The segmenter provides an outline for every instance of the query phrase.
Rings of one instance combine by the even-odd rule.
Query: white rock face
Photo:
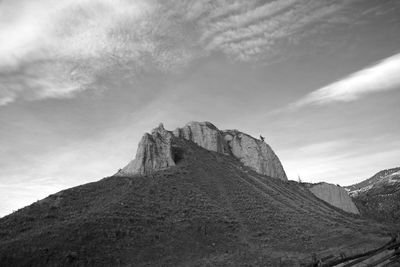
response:
[[[208,122],[190,122],[182,128],[177,129],[172,133],[177,137],[184,138],[193,142],[206,149],[217,152],[231,155],[241,160],[244,165],[252,168],[259,173],[283,180],[287,180],[287,176],[279,159],[268,144],[236,130],[231,130],[221,131],[214,125]]]
[[[224,140],[222,135],[218,128],[212,124],[208,122],[191,122],[187,124],[182,128],[176,129],[173,133],[176,137],[183,138],[194,142],[200,146],[208,150],[217,152],[222,153],[224,152]]]
[[[259,173],[284,180],[287,180],[287,177],[283,168],[280,161],[269,145],[262,141],[254,138],[246,134],[240,132],[230,131],[226,131],[225,139],[232,154],[237,158],[241,160],[243,164],[252,168]]]
[[[321,184],[312,185],[309,189],[314,195],[328,203],[349,213],[359,214],[359,211],[348,194],[345,189],[339,186],[333,184],[323,183],[319,183]]]
[[[118,176],[128,176],[138,174],[146,174],[165,169],[175,165],[172,154],[172,147],[171,140],[173,136],[171,132],[165,130],[162,124],[158,125],[160,126],[153,130],[151,134],[146,133],[142,138],[139,144],[135,159],[133,160],[125,167],[116,174]]]
[[[231,130],[221,131],[211,123],[207,122],[190,122],[182,128],[179,128],[172,132],[165,130],[162,124],[151,132],[151,134],[146,133],[143,137],[139,144],[135,159],[117,173],[116,176],[128,176],[138,174],[146,174],[165,169],[175,165],[173,157],[172,144],[173,138],[182,138],[191,141],[208,150],[226,154],[238,158],[245,165],[253,169],[259,173],[278,179],[287,180],[285,172],[278,158],[272,150],[269,145],[248,135],[235,130]]]

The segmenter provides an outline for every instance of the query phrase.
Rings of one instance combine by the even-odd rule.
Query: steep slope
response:
[[[205,149],[185,139],[172,137],[172,153],[176,157],[173,167],[141,175],[109,177],[99,181],[62,191],[10,215],[0,219],[0,266],[181,266],[298,266],[299,262],[309,260],[312,253],[323,255],[342,252],[349,253],[379,246],[387,241],[385,227],[346,213],[317,198],[305,188],[294,182],[271,178],[258,173],[234,157]]]
[[[314,195],[330,204],[347,212],[355,214],[360,214],[356,206],[353,202],[351,198],[348,194],[345,189],[337,185],[322,182],[317,184],[309,184],[307,187]]]
[[[392,169],[384,170],[379,172],[370,178],[357,184],[347,187],[347,190],[362,214],[380,221],[386,221],[396,223],[400,222],[400,168],[394,168]]]

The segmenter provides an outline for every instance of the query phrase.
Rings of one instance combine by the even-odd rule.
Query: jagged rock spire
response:
[[[140,142],[138,148],[135,159],[132,161],[125,167],[116,174],[119,175],[123,175],[146,174],[154,172],[159,170],[166,169],[170,167],[176,165],[172,157],[172,147],[171,140],[173,136],[171,132],[165,130],[161,122],[160,125],[156,128],[151,131],[151,134],[145,133]]]

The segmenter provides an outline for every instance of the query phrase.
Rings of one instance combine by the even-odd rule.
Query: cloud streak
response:
[[[252,8],[243,5],[241,13],[232,15],[217,22],[204,27],[201,39],[205,45],[206,49],[212,51],[221,51],[232,58],[247,61],[262,60],[267,60],[275,56],[279,56],[283,54],[282,47],[292,45],[298,39],[308,36],[307,32],[311,32],[310,29],[314,29],[322,30],[323,26],[335,15],[348,5],[344,3],[337,3],[327,4],[326,2],[316,1],[285,0],[283,1],[274,1]],[[349,17],[348,24],[351,20]]]
[[[347,102],[354,101],[366,95],[391,90],[400,89],[400,54],[395,55],[385,59],[371,66],[354,73],[338,81],[317,90],[307,95],[296,102],[290,105],[290,109],[294,109],[309,105],[323,105],[335,102]]]
[[[196,58],[207,56],[216,52],[221,52],[233,60],[250,61],[266,60],[284,55],[284,48],[292,47],[299,40],[324,29],[324,25],[334,23],[332,18],[341,18],[341,23],[355,20],[350,16],[343,16],[342,12],[352,1],[329,3],[325,1],[313,0],[290,0],[262,2],[254,0],[244,1],[214,0],[179,1],[143,0],[71,0],[67,1],[39,0],[35,1],[21,0],[2,0],[0,4],[0,106],[8,104],[19,99],[26,100],[73,97],[80,92],[99,87],[98,79],[108,73],[122,71],[131,75],[126,79],[133,79],[137,73],[151,70],[167,72],[180,70]]]

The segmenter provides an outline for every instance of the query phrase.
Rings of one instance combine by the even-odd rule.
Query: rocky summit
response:
[[[287,180],[287,176],[279,159],[268,144],[249,135],[237,130],[220,130],[210,122],[191,122],[182,127],[171,132],[165,129],[162,123],[150,133],[145,134],[139,144],[136,156],[131,162],[116,174],[118,176],[125,176],[150,173],[168,168],[175,165],[175,162],[179,160],[179,153],[172,143],[172,139],[177,138],[188,140],[210,151],[228,155],[238,159],[245,165],[259,173],[274,178],[283,180]]]

